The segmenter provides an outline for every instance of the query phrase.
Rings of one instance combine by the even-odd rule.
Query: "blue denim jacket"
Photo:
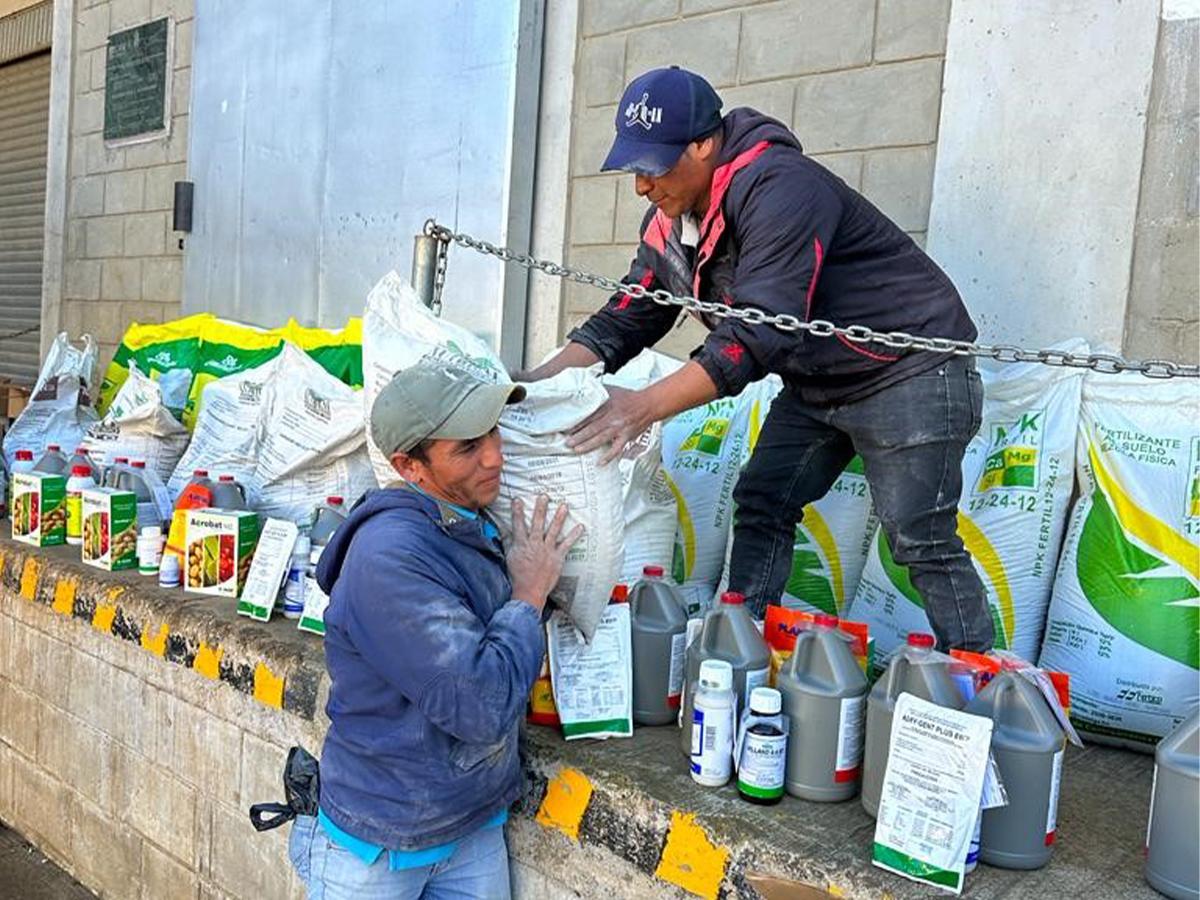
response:
[[[530,605],[513,600],[500,542],[484,534],[485,518],[466,518],[446,505],[405,487],[376,490],[359,503],[323,552],[316,576],[331,600],[325,615],[325,653],[332,684],[326,709],[330,720],[321,759],[320,808],[338,827],[365,841],[396,850],[417,850],[455,840],[482,827],[497,810],[516,800],[521,788],[518,736],[519,721],[545,652],[539,614]]]

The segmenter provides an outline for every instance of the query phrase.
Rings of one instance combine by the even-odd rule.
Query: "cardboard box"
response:
[[[138,531],[137,514],[137,497],[134,492],[98,487],[84,489],[81,493],[82,536],[81,559],[86,564],[110,571],[133,569],[137,567],[136,544]]]
[[[185,589],[192,593],[238,598],[245,583],[259,536],[259,520],[256,513],[248,511],[234,511],[206,508],[188,511],[185,533],[185,563],[183,572]]]
[[[29,386],[17,384],[7,380],[0,380],[0,418],[15,420],[29,403],[31,390]]]
[[[10,487],[11,493],[11,535],[13,539],[36,546],[51,546],[66,544],[66,517],[65,490],[66,480],[63,476],[38,473],[18,473],[13,475]]]

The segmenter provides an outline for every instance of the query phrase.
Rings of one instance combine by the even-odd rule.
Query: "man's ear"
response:
[[[418,483],[420,474],[420,463],[405,453],[401,452],[396,452],[391,456],[390,461],[393,468],[405,481],[412,483]]]
[[[695,156],[699,161],[706,162],[715,157],[718,150],[718,139],[714,134],[695,142],[696,146]]]

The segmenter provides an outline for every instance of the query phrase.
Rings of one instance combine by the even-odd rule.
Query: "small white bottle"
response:
[[[94,488],[96,485],[90,469],[87,465],[77,464],[72,469],[71,474],[65,485],[66,495],[67,523],[66,528],[66,540],[69,545],[82,545],[82,493],[85,489]]]
[[[731,664],[722,660],[706,660],[701,663],[697,691],[693,705],[692,747],[690,757],[692,779],[703,786],[718,787],[727,783],[731,775],[734,734],[735,699],[733,691],[733,670]]]
[[[158,575],[162,560],[163,537],[161,526],[147,526],[141,529],[137,539],[136,549],[139,573],[143,575]]]
[[[304,579],[310,564],[311,542],[307,535],[301,534],[296,538],[289,566],[284,594],[283,614],[286,618],[298,619],[302,616],[304,607]]]

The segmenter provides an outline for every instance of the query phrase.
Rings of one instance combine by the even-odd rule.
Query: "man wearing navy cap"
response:
[[[862,457],[874,504],[896,561],[908,567],[942,649],[986,650],[993,645],[993,628],[983,586],[955,529],[962,456],[981,419],[982,387],[972,359],[925,352],[909,352],[702,315],[711,333],[681,370],[641,391],[610,390],[610,401],[574,432],[574,447],[581,452],[607,445],[609,460],[652,423],[722,396],[737,395],[751,382],[775,372],[786,386],[773,405],[734,496],[737,508],[729,587],[745,594],[760,617],[768,603],[778,603],[791,567],[795,528],[805,505],[822,497],[856,453]],[[805,155],[799,141],[783,124],[750,108],[737,108],[721,116],[721,99],[701,76],[673,66],[644,73],[627,86],[616,112],[616,138],[602,168],[634,173],[636,192],[652,204],[641,225],[641,243],[625,282],[779,315],[971,341],[978,334],[951,280],[899,227],[842,180]],[[535,380],[601,360],[611,373],[670,332],[680,310],[619,293],[571,335],[565,351],[524,377]]]

